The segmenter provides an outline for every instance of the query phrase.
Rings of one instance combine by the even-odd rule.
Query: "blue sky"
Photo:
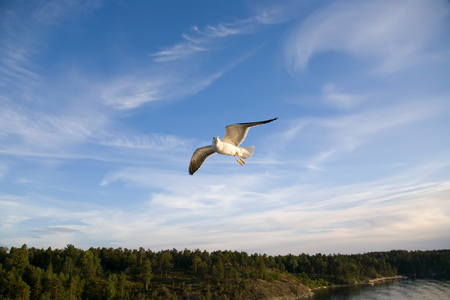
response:
[[[448,1],[344,1],[1,1],[0,15],[0,245],[63,248],[69,243],[81,248],[96,247],[170,249],[232,250],[272,254],[357,253],[395,249],[420,250],[450,248],[450,30],[450,5]],[[243,146],[256,145],[255,153],[242,168],[232,157],[214,155],[192,176],[187,175],[190,158],[195,148],[210,144],[213,136],[223,136],[227,124],[265,120],[276,117],[277,121],[251,129]]]

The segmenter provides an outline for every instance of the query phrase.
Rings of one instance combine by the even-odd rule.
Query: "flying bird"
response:
[[[208,157],[216,153],[233,156],[240,165],[244,165],[245,163],[244,159],[251,157],[254,151],[254,146],[240,147],[239,146],[245,139],[250,128],[256,126],[268,123],[278,119],[276,118],[258,122],[240,123],[226,126],[226,133],[222,140],[218,136],[213,138],[212,145],[201,147],[195,150],[192,156],[189,167],[189,174],[192,175],[196,172]]]

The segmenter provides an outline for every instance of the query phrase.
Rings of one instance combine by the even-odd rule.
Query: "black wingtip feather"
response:
[[[263,121],[255,122],[237,123],[240,125],[250,124],[259,123],[259,125],[266,124],[270,122],[274,121],[278,119],[278,117],[275,117],[275,118]]]

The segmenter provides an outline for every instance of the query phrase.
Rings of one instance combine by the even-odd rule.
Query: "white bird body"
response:
[[[239,147],[222,141],[219,137],[214,137],[212,143],[213,150],[222,155],[236,156],[236,155],[242,158],[246,159],[252,156],[252,155],[254,151],[254,146],[243,147]]]
[[[242,166],[246,163],[242,160],[253,156],[255,146],[239,147],[239,146],[245,139],[250,128],[256,126],[272,122],[278,118],[258,122],[240,123],[226,126],[226,133],[222,140],[218,137],[214,137],[211,145],[198,148],[193,153],[189,166],[189,174],[193,175],[208,157],[216,153],[224,155],[234,156],[237,162]]]

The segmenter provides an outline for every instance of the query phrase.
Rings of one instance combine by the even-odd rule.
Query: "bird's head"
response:
[[[216,144],[220,141],[220,139],[218,135],[217,137],[213,137],[212,143],[215,145]]]

